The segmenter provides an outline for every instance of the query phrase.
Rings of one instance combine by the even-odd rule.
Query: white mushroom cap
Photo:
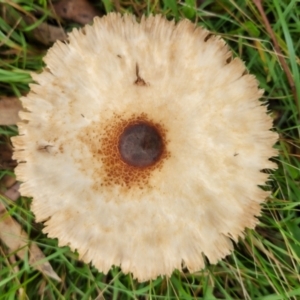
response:
[[[140,282],[162,275],[169,275],[175,270],[185,266],[192,272],[204,268],[203,254],[214,264],[232,251],[232,241],[242,236],[246,227],[255,228],[263,200],[270,194],[260,188],[269,177],[260,170],[277,167],[268,159],[277,154],[273,147],[278,135],[270,131],[273,122],[259,99],[262,93],[254,76],[248,74],[242,61],[237,58],[231,59],[231,53],[223,40],[185,20],[176,25],[160,16],[151,16],[138,22],[131,16],[122,16],[113,13],[101,18],[96,18],[93,26],[87,26],[70,34],[68,43],[57,42],[49,51],[45,58],[46,67],[42,73],[33,75],[35,83],[31,85],[31,93],[20,99],[27,111],[19,114],[24,122],[19,124],[20,136],[14,138],[15,158],[20,162],[15,172],[22,183],[21,194],[33,197],[32,209],[38,222],[45,222],[44,230],[50,237],[58,238],[60,246],[67,245],[77,250],[82,260],[93,263],[100,271],[107,273],[112,265],[120,266],[123,272],[131,272]],[[150,135],[143,128],[153,129],[159,138],[158,145],[147,145],[139,155],[150,155],[153,161],[141,163],[131,152],[135,139],[145,141]],[[129,136],[123,152],[121,138]],[[149,146],[154,152],[149,154],[143,152]],[[130,164],[137,159],[137,165]]]

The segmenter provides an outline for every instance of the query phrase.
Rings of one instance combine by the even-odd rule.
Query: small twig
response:
[[[137,78],[135,82],[134,83],[139,86],[145,86],[147,85],[143,78],[140,77],[139,72],[139,66],[137,62],[136,65],[136,76]]]
[[[300,112],[300,110],[298,98],[296,88],[292,74],[284,58],[284,56],[281,50],[278,42],[266,15],[264,9],[262,5],[262,0],[253,0],[253,2],[256,6],[262,18],[267,31],[271,38],[273,42],[276,53],[282,67],[287,77],[295,102],[298,112]]]

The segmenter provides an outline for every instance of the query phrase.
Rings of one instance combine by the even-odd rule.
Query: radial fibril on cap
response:
[[[232,241],[242,236],[246,227],[255,228],[260,210],[260,204],[270,194],[257,186],[265,184],[269,176],[260,170],[276,167],[268,159],[277,153],[272,147],[278,136],[269,130],[273,123],[259,99],[262,94],[255,78],[247,73],[240,58],[230,59],[231,53],[223,40],[184,19],[176,25],[160,16],[143,17],[139,24],[132,16],[109,14],[81,30],[76,29],[69,35],[69,43],[56,42],[45,58],[46,67],[42,73],[33,76],[36,83],[31,85],[31,92],[21,100],[27,111],[20,114],[24,122],[19,124],[20,136],[14,139],[15,157],[20,162],[16,172],[19,179],[23,181],[21,193],[33,197],[32,209],[38,221],[45,222],[45,231],[51,237],[58,238],[60,244],[76,249],[84,261],[93,263],[100,271],[108,272],[112,265],[120,266],[124,273],[131,272],[140,281],[170,274],[185,265],[191,272],[204,268],[203,254],[214,264],[232,251]]]

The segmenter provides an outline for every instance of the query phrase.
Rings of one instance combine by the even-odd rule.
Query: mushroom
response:
[[[213,264],[232,252],[233,242],[244,236],[245,227],[254,228],[258,221],[262,203],[271,193],[260,188],[268,179],[268,173],[260,171],[277,167],[268,159],[277,154],[273,146],[277,139],[277,134],[271,131],[272,121],[264,104],[258,100],[263,94],[254,76],[248,74],[244,64],[239,58],[232,58],[232,53],[222,39],[185,19],[176,24],[159,15],[146,17],[137,22],[133,16],[112,13],[100,18],[94,18],[94,25],[72,30],[68,43],[57,41],[45,57],[46,68],[39,74],[33,74],[34,83],[29,94],[21,99],[26,111],[20,112],[19,135],[13,139],[15,150],[14,157],[19,163],[16,172],[18,179],[22,181],[21,194],[33,197],[32,208],[38,222],[44,222],[44,231],[50,238],[58,238],[60,246],[69,245],[72,250],[77,250],[81,259],[94,265],[99,271],[107,273],[113,265],[120,266],[124,273],[131,273],[140,281],[150,280],[160,275],[170,276],[175,269],[187,268],[192,273],[205,267],[204,256]]]

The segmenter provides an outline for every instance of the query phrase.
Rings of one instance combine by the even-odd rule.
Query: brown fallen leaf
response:
[[[17,162],[16,161],[12,159],[12,149],[11,145],[6,143],[1,143],[3,142],[0,136],[0,170],[4,170],[11,171],[17,166]],[[10,184],[6,184],[6,187],[10,186],[8,185]]]
[[[14,220],[10,215],[2,203],[0,203],[0,238],[4,244],[8,247],[10,252],[14,252],[21,260],[25,258],[28,250],[29,256],[29,264],[34,268],[40,271],[46,276],[50,277],[60,282],[61,280],[52,268],[49,262],[45,261],[45,257],[43,253],[34,242],[30,242],[28,236],[22,229],[19,223]]]
[[[16,179],[12,172],[17,163],[16,161],[12,159],[12,147],[9,142],[5,137],[1,136],[0,137],[0,170],[4,170],[5,174],[1,176],[0,181],[0,194],[2,193],[3,194],[14,201],[19,197],[18,187],[19,183],[16,183]]]
[[[2,139],[0,135],[0,169],[11,170],[12,170],[16,167],[17,163],[16,161],[12,159],[12,146],[3,140]]]
[[[0,125],[12,125],[17,123],[20,119],[18,115],[18,112],[23,108],[19,99],[15,97],[0,97]]]
[[[4,175],[3,175],[0,180],[0,194],[3,194],[9,198],[12,198],[5,194],[16,182],[16,179],[14,175],[9,173]],[[14,201],[16,200],[11,199]],[[0,169],[1,171],[1,167]]]
[[[54,279],[58,281],[61,281],[57,274],[53,270],[49,262],[45,261],[40,262],[46,258],[43,253],[38,247],[35,243],[29,241],[27,234],[23,231],[19,223],[12,218],[7,211],[4,205],[0,201],[0,239],[8,248],[10,252],[14,252],[20,259],[24,259],[25,256],[28,250],[29,252],[29,264],[34,268],[40,271],[45,275]],[[16,201],[20,195],[19,191],[20,183],[16,181],[16,179],[8,175],[2,179],[1,184],[5,190],[2,194],[0,191],[0,196],[1,194],[12,201]],[[11,160],[11,150],[8,145],[0,145],[3,146],[7,146],[6,151],[3,156],[6,159]]]
[[[51,45],[58,40],[62,41],[67,39],[67,35],[65,31],[61,28],[53,25],[50,25],[46,23],[42,23],[30,32],[34,39],[35,39],[44,45],[48,46]],[[37,20],[31,17],[24,16],[24,20],[26,21],[26,23],[30,25],[35,23]]]
[[[1,186],[6,190],[11,187],[16,183],[16,179],[15,176],[11,175],[7,175],[9,174],[3,176],[0,182],[1,182]],[[0,186],[0,191],[1,191],[1,187]]]
[[[19,186],[20,188],[20,182],[15,182],[14,184],[9,187],[11,188],[9,188],[4,192],[4,196],[5,196],[10,199],[10,200],[15,201],[20,197]]]
[[[7,24],[14,28],[25,28],[31,25],[33,28],[32,30],[25,32],[27,38],[36,40],[42,44],[48,46],[53,44],[57,40],[66,40],[67,36],[66,32],[60,27],[48,24],[49,23],[44,22],[36,26],[33,26],[34,25],[39,23],[37,17],[31,13],[25,11],[18,5],[10,6],[12,5],[4,4],[0,7],[0,15]]]
[[[78,23],[83,25],[92,22],[94,17],[96,16],[100,16],[100,14],[97,10],[89,1],[85,0],[61,0],[54,3],[53,2],[53,7],[56,14],[60,17],[67,20],[71,20]]]

